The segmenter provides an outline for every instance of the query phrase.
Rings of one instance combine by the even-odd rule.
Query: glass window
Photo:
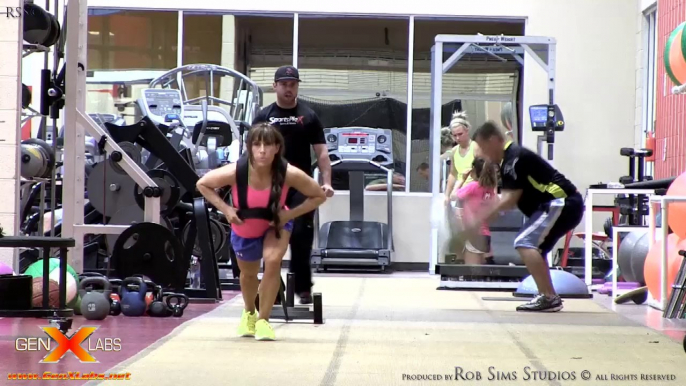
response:
[[[175,67],[177,62],[177,47],[178,13],[169,11],[129,11],[107,10],[90,10],[88,18],[88,44],[89,52],[98,51],[100,55],[89,55],[88,70],[138,70],[167,69]]]
[[[447,72],[443,74],[441,127],[448,128],[453,113],[460,111],[466,112],[468,121],[473,129],[487,120],[501,121],[501,111],[508,102],[513,103],[513,128],[516,134],[519,111],[517,103],[521,76],[520,67],[512,55],[502,55],[502,60],[484,52],[469,51]],[[424,164],[430,165],[430,142],[431,58],[431,50],[437,34],[474,35],[480,33],[486,35],[524,35],[524,24],[520,22],[490,22],[467,20],[428,19],[415,18],[414,49],[413,96],[412,139],[410,163],[410,192],[430,192],[428,173],[419,171]],[[453,147],[454,143],[449,133],[444,134],[441,155]],[[461,44],[451,45],[445,44],[444,49],[444,61],[459,48]]]
[[[293,30],[294,26],[293,15],[251,16],[236,16],[236,45],[235,49],[236,69],[248,76],[263,89],[263,105],[265,106],[275,101],[273,86],[274,72],[279,66],[293,64]]]
[[[222,39],[226,33],[233,32],[233,21],[234,16],[217,14],[191,14],[184,12],[183,21],[183,51],[182,64],[215,64],[230,68],[234,67],[233,55],[234,45],[232,40],[224,45]],[[188,98],[194,98],[207,95],[208,82],[204,77],[191,76],[184,79]],[[221,77],[215,76],[212,83],[214,97],[221,97]],[[229,62],[221,62],[225,56]],[[230,52],[227,56],[225,50]],[[227,31],[225,31],[225,23]]]
[[[393,161],[396,172],[396,184],[403,187],[406,161],[407,66],[408,34],[408,19],[311,16],[300,15],[299,24],[298,65],[302,81],[299,94],[300,101],[315,109],[325,127],[337,127],[358,126],[393,130]],[[333,173],[334,189],[348,190],[347,173]]]

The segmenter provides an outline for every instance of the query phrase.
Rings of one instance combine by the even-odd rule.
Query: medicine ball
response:
[[[639,240],[648,231],[643,230],[639,231],[634,231],[629,233],[621,242],[618,249],[618,265],[626,282],[638,282],[633,271],[632,256],[633,251]]]

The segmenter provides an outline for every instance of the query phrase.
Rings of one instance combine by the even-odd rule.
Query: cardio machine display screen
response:
[[[145,92],[145,97],[148,108],[152,114],[163,117],[168,114],[181,114],[181,100],[177,91],[171,91],[156,90],[154,91],[149,91]]]
[[[358,138],[348,138],[347,141],[348,144],[357,144],[358,142]]]
[[[531,107],[530,108],[530,117],[532,124],[545,124],[547,121],[547,112],[548,110],[546,106],[533,106]]]

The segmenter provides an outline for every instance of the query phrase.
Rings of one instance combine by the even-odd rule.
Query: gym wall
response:
[[[100,68],[122,78],[132,71],[154,72],[167,70],[183,63],[205,61],[232,67],[247,74],[265,88],[265,103],[271,102],[270,88],[274,67],[292,61],[292,12],[300,12],[298,65],[303,69],[302,95],[330,100],[371,97],[372,92],[382,91],[384,96],[407,103],[407,15],[416,15],[412,101],[415,108],[427,107],[429,84],[427,52],[436,33],[499,34],[549,36],[557,38],[557,100],[565,114],[567,130],[557,136],[555,165],[582,189],[594,182],[614,179],[626,172],[626,161],[618,155],[618,148],[633,145],[636,109],[636,23],[641,0],[518,0],[453,1],[448,3],[430,0],[394,4],[393,11],[402,16],[390,16],[384,3],[358,0],[343,2],[280,1],[267,0],[256,3],[224,3],[205,0],[186,2],[178,0],[92,0],[89,21],[89,70]],[[528,56],[522,75],[512,80],[513,70],[506,69],[478,74],[450,71],[443,86],[444,91],[471,88],[473,93],[494,95],[491,101],[464,100],[463,105],[476,125],[487,119],[499,119],[500,99],[512,94],[520,106],[521,139],[525,145],[535,148],[537,135],[528,130],[528,105],[547,102],[545,72]],[[417,218],[416,213],[429,213],[428,185],[420,181],[414,170],[428,156],[428,140],[413,137],[408,158],[405,154],[407,139],[397,135],[399,159],[410,164],[410,195],[398,193],[395,205],[396,240],[407,240],[408,245],[398,246],[396,261],[427,263],[429,250],[429,218]],[[322,218],[347,216],[348,196],[342,192],[325,205]],[[384,198],[371,195],[367,200],[368,215],[373,219],[385,220],[385,213],[377,213],[371,208],[382,207]],[[178,10],[184,10],[183,42],[178,42]],[[282,17],[250,17],[246,13],[283,12]],[[324,14],[357,14],[355,18],[322,18]],[[126,98],[134,98],[142,86],[130,86]],[[484,84],[505,84],[488,92]],[[220,94],[233,85],[219,84]],[[198,95],[204,93],[204,85],[197,84]],[[327,53],[339,61],[324,61]],[[99,32],[104,40],[99,40],[91,32]],[[360,52],[377,56],[364,58]],[[35,78],[29,85],[38,83],[37,72]],[[200,15],[192,9],[203,8]]]
[[[686,7],[686,0],[658,0],[658,28],[657,91],[655,131],[656,145],[655,178],[666,178],[678,175],[686,171],[686,137],[684,129],[686,126],[686,118],[683,107],[686,102],[686,95],[672,95],[671,90],[674,85],[666,74],[664,64],[664,49],[669,36],[674,29],[685,20],[684,15],[684,7]]]
[[[15,216],[19,211],[19,144],[21,140],[20,110],[21,102],[21,46],[23,42],[21,38],[23,29],[21,18],[14,18],[6,17],[0,24],[0,51],[5,58],[0,64],[0,128],[0,191],[3,198],[0,202],[0,225],[6,235],[13,235],[19,226],[19,216]],[[0,261],[13,268],[15,256],[19,256],[13,248],[0,248]],[[2,6],[15,7],[20,5],[19,1],[5,1]]]

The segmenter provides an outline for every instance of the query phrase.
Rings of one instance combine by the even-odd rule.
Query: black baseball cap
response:
[[[283,66],[276,69],[274,80],[275,82],[289,80],[294,80],[300,82],[299,74],[298,69],[292,66]]]

